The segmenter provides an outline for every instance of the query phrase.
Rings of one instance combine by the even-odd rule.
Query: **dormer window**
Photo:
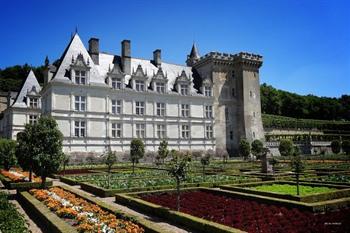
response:
[[[156,91],[159,93],[165,93],[165,83],[160,82],[156,82]]]
[[[115,89],[122,89],[122,82],[121,78],[112,78],[111,85],[112,83],[112,88]]]
[[[38,98],[34,97],[29,97],[29,106],[32,108],[38,108],[39,107],[38,104]]]
[[[139,80],[135,80],[135,87],[136,91],[144,91],[145,89],[145,85],[144,81]]]
[[[85,85],[86,83],[86,71],[75,70],[75,82],[76,84],[80,84]]]
[[[205,86],[204,88],[205,96],[212,96],[212,88],[209,86]]]
[[[89,60],[85,61],[85,60],[82,54],[79,54],[76,58],[76,60],[73,55],[72,57],[71,70],[71,74],[72,82],[79,85],[85,85],[89,83],[89,75],[90,69]]]
[[[188,85],[184,84],[181,84],[180,87],[180,91],[181,95],[188,95]]]

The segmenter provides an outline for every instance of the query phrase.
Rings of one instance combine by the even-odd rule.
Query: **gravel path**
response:
[[[136,216],[140,218],[146,219],[151,221],[154,222],[154,225],[159,227],[164,230],[164,232],[185,233],[196,233],[196,232],[188,230],[185,229],[181,226],[174,225],[159,218],[155,216],[148,215],[137,212],[125,206],[120,205],[114,202],[115,198],[114,197],[110,197],[104,198],[98,197],[92,194],[80,189],[80,186],[76,185],[77,186],[69,186],[72,188],[85,193],[87,195],[94,197],[111,205],[116,207],[122,211]],[[63,183],[55,179],[53,185],[67,185]]]

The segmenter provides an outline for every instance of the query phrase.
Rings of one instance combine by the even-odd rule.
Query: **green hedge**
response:
[[[41,186],[41,182],[14,182],[10,179],[0,174],[0,179],[6,189],[16,189],[21,191],[26,190],[28,190],[34,188],[40,188]],[[49,187],[53,185],[53,182],[50,180],[45,181],[46,187]]]
[[[28,231],[26,222],[23,216],[19,213],[18,212],[15,205],[9,202],[8,198],[8,194],[4,193],[5,192],[0,192],[0,232],[5,233],[26,233],[30,231]]]
[[[350,187],[348,186],[336,185],[320,183],[300,182],[301,185],[305,185],[315,187],[323,187],[336,188],[340,190],[323,193],[301,196],[285,194],[276,193],[264,191],[249,189],[249,187],[253,187],[262,185],[277,184],[286,184],[295,185],[295,182],[287,181],[266,181],[264,182],[257,182],[241,185],[234,185],[230,186],[228,185],[218,186],[222,189],[229,190],[237,192],[242,192],[252,194],[265,196],[289,200],[303,202],[308,203],[312,203],[330,200],[348,197],[350,197]]]
[[[346,131],[350,131],[350,122],[348,121],[334,121],[326,120],[304,119],[299,119],[290,117],[278,116],[276,115],[262,114],[262,119],[264,128],[288,129],[304,129],[308,130],[311,129],[326,130],[330,130],[335,131],[333,130]]]
[[[147,202],[129,195],[121,194],[116,194],[116,202],[149,214],[154,215],[167,220],[173,223],[182,225],[199,232],[208,233],[221,233],[236,232],[238,233],[243,231],[230,227],[199,218],[191,215],[176,211],[171,210],[167,208],[154,204]]]

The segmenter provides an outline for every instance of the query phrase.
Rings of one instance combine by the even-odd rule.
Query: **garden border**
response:
[[[22,191],[22,190],[26,190],[34,188],[40,188],[41,186],[41,182],[14,182],[10,179],[0,174],[0,179],[6,189],[16,189]],[[49,187],[53,185],[53,184],[52,180],[48,179],[47,180],[45,183],[46,187]]]
[[[312,195],[301,196],[286,194],[275,193],[266,191],[252,190],[247,187],[252,187],[261,185],[276,184],[286,184],[295,185],[297,182],[287,181],[278,181],[269,181],[257,182],[242,184],[224,185],[220,185],[219,188],[232,191],[258,195],[295,201],[303,202],[308,203],[312,203],[331,200],[343,198],[350,197],[350,187],[348,186],[327,184],[321,183],[304,182],[300,182],[300,185],[306,185],[314,187],[323,187],[336,188],[340,190],[326,192],[328,193],[310,194]]]
[[[34,197],[29,192],[25,191],[25,192],[18,193],[20,202],[26,207],[28,208],[28,211],[34,211],[34,215],[38,216],[39,220],[44,221],[45,225],[49,226],[50,232],[59,233],[73,232],[76,233],[77,231],[76,229],[68,224],[49,209],[41,202]],[[141,226],[145,231],[145,233],[171,233],[165,229],[156,226],[150,221],[124,212],[116,207],[110,206],[106,203],[95,198],[87,195],[82,192],[65,185],[58,185],[56,186],[72,193],[78,197],[82,198],[94,204],[100,206],[104,210],[114,214],[119,218],[125,219],[129,221],[132,221]]]
[[[170,210],[169,208],[154,204],[143,200],[134,196],[138,194],[145,193],[152,193],[152,190],[147,192],[132,193],[122,194],[117,194],[115,197],[115,201],[120,204],[128,206],[128,207],[160,217],[174,223],[186,226],[196,231],[207,233],[243,233],[244,231],[231,227],[221,224],[217,223],[194,216],[184,213],[178,211]],[[182,190],[188,190],[197,189],[199,188],[188,188]],[[164,191],[175,191],[173,190],[161,190]],[[160,192],[159,190],[155,192]]]

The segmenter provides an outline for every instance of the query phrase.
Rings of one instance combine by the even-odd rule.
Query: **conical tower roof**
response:
[[[193,44],[190,55],[190,56],[188,57],[193,58],[199,59],[200,57],[197,47],[195,43],[193,43]]]

